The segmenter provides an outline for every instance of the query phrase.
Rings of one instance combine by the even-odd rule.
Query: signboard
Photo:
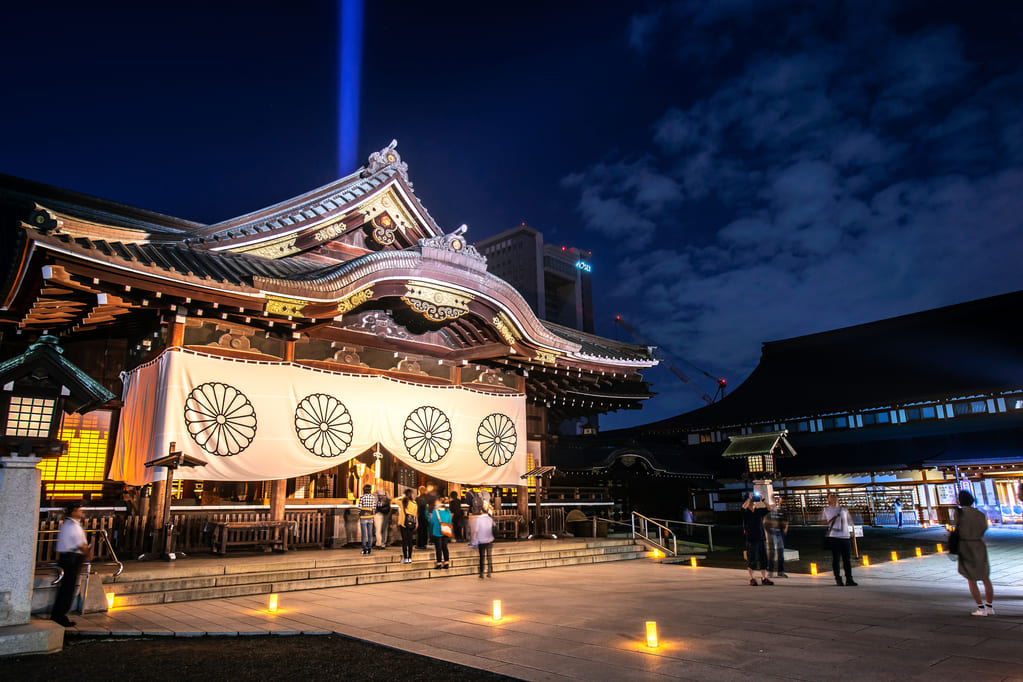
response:
[[[863,537],[863,526],[861,525],[854,525],[854,529],[853,536],[856,537]]]
[[[957,504],[957,492],[955,484],[951,483],[946,484],[936,484],[935,486],[938,502],[939,504],[946,505],[952,505]]]

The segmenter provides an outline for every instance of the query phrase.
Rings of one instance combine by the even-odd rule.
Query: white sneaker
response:
[[[977,609],[969,614],[973,616],[983,617],[988,615],[988,612],[983,605],[978,605]]]
[[[995,611],[993,607],[994,606],[985,606],[985,610],[986,610],[988,616],[993,616],[995,615]]]

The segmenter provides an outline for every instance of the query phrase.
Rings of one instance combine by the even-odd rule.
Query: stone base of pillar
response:
[[[0,657],[15,655],[55,653],[63,649],[64,628],[56,623],[46,620],[32,620],[29,624],[4,627],[0,627]]]

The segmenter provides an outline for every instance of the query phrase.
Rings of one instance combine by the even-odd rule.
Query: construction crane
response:
[[[623,320],[619,314],[613,320],[621,327],[635,340],[651,349],[652,354],[655,347],[658,351],[659,358],[676,377],[693,390],[700,394],[700,390],[693,385],[689,376],[682,372],[671,360],[667,353],[660,347],[653,344],[644,336]],[[723,378],[718,378],[695,366],[696,371],[717,382],[717,391],[713,397],[705,393],[701,393],[701,397],[709,406],[725,395],[727,381]]]

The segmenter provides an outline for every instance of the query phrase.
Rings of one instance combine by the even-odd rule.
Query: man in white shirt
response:
[[[51,613],[51,620],[65,627],[71,627],[76,624],[67,618],[76,590],[81,564],[92,562],[92,553],[81,525],[83,514],[79,501],[67,505],[64,521],[61,526],[57,539],[58,565],[63,569],[63,575]]]

